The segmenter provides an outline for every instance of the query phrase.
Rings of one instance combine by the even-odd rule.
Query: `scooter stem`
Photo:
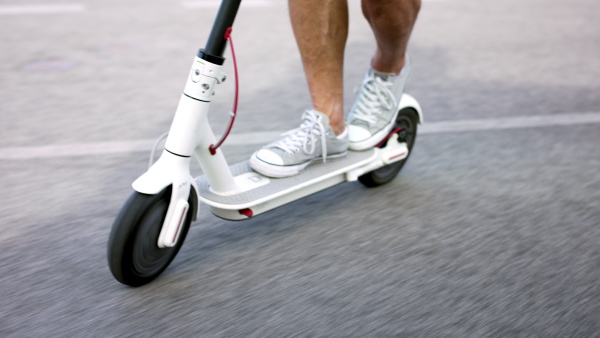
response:
[[[223,56],[227,41],[226,40],[226,33],[228,29],[232,27],[241,2],[241,0],[223,0],[214,23],[205,48],[200,50],[198,53],[198,57],[215,64],[222,65],[224,61]]]
[[[189,169],[179,168],[183,162],[169,159],[183,158],[189,158],[195,153],[215,193],[226,195],[234,193],[238,190],[222,152],[218,151],[214,154],[210,154],[209,146],[217,141],[208,123],[207,116],[214,89],[217,84],[222,82],[225,78],[221,70],[224,59],[223,55],[227,41],[225,34],[232,26],[242,0],[223,0],[214,23],[205,48],[200,50],[193,63],[170,130],[165,146],[164,158],[160,160],[147,172],[135,181],[133,186],[136,191],[148,194],[155,194],[169,184],[174,184],[180,179],[187,180]],[[196,183],[192,180],[192,186]]]

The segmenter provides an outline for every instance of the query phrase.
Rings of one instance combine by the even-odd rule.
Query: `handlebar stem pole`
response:
[[[200,49],[198,53],[198,57],[215,64],[222,65],[224,61],[223,55],[227,44],[226,35],[227,30],[232,27],[234,21],[242,0],[223,0],[214,23],[206,45],[204,49]]]

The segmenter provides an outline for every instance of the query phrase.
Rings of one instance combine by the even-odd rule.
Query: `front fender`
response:
[[[132,188],[136,191],[140,193],[151,195],[157,194],[164,189],[171,185],[177,187],[188,182],[193,191],[189,193],[192,195],[193,220],[197,220],[197,214],[199,209],[198,204],[199,199],[198,192],[198,188],[196,182],[190,174],[189,171],[190,158],[178,156],[163,150],[163,153],[159,159],[148,171],[143,174],[132,183]]]

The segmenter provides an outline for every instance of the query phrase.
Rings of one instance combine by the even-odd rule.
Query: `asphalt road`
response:
[[[425,1],[409,47],[414,67],[408,91],[421,102],[426,120],[410,160],[393,183],[371,190],[356,183],[342,184],[244,222],[229,222],[213,217],[205,207],[192,227],[181,251],[167,271],[151,284],[138,288],[125,287],[112,278],[106,263],[106,244],[113,219],[131,190],[130,183],[145,170],[149,152],[138,150],[167,130],[196,49],[203,46],[216,10],[212,1],[140,1],[93,0],[59,5],[53,2],[5,0],[0,3],[0,178],[0,337],[389,337],[600,337],[600,39],[599,2],[588,0]],[[309,99],[283,0],[245,0],[233,32],[241,70],[240,115],[233,134],[265,136],[297,126],[299,113],[308,107]],[[347,107],[353,102],[352,89],[363,75],[373,48],[371,33],[362,18],[358,1],[353,0],[346,63]],[[225,124],[233,86],[231,81],[221,88],[211,118],[218,132]],[[226,145],[224,152],[232,163],[244,160],[261,144],[249,140]],[[523,126],[521,117],[533,117],[537,122]]]

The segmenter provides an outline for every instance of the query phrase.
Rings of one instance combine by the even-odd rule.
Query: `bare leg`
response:
[[[344,51],[348,33],[348,9],[346,0],[289,0],[289,4],[292,26],[300,52],[305,73],[314,109],[323,113],[330,118],[330,124],[334,132],[339,135],[345,130],[343,99],[343,67]]]
[[[309,139],[309,131],[312,138],[325,127],[317,121],[323,116],[312,112],[303,113],[303,127],[296,129],[281,140],[266,146],[254,153],[250,160],[250,164],[253,169],[267,176],[278,177],[285,177],[298,174],[317,157],[337,157],[344,156],[348,148],[358,150],[373,146],[369,143],[392,127],[390,109],[379,111],[379,119],[386,124],[374,132],[352,124],[346,128],[343,103],[343,69],[344,53],[348,32],[348,7],[347,0],[288,0],[292,25],[300,53],[314,109],[328,116],[331,129],[338,137],[321,133],[319,140]],[[373,29],[377,43],[377,48],[371,63],[376,70],[388,72],[399,72],[404,64],[404,55],[409,36],[420,5],[420,0],[363,0],[363,12]],[[354,120],[363,120],[370,126],[373,115],[373,106],[366,110],[361,101],[353,106],[360,108]],[[384,86],[389,95],[388,85],[379,78],[375,82],[369,81],[370,86]],[[381,88],[375,87],[373,93],[380,99]],[[358,100],[364,97],[372,100],[373,95],[361,94]],[[360,139],[363,134],[367,134],[366,141]],[[352,141],[353,134],[357,141]],[[402,90],[398,84],[397,91]],[[405,79],[401,76],[397,79]]]
[[[371,61],[371,67],[378,71],[398,74],[404,65],[405,61],[405,55],[408,41],[418,14],[421,4],[421,0],[362,0],[362,9],[365,17],[371,26],[377,42],[377,49]]]
[[[329,116],[331,126],[337,135],[345,129],[343,99],[343,69],[344,51],[348,34],[348,9],[346,0],[288,0],[293,30],[299,47],[313,105],[313,108]],[[362,0],[363,14],[372,27],[377,43],[377,48],[371,61],[371,67],[382,72],[399,73],[404,65],[407,44],[421,5],[421,0]]]

